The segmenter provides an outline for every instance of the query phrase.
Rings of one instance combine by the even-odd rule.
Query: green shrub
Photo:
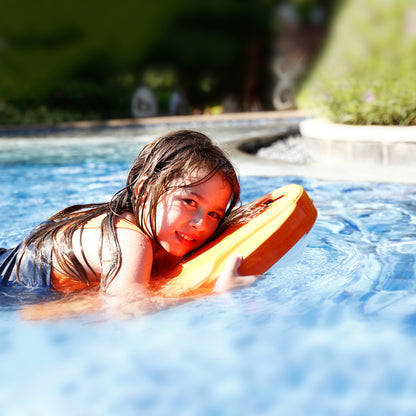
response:
[[[299,108],[308,109],[335,122],[362,125],[407,125],[416,124],[416,95],[415,82],[416,56],[416,5],[413,0],[351,0],[345,2],[339,10],[337,17],[334,21],[327,43],[316,65],[300,89],[297,95],[297,104]]]
[[[45,124],[52,125],[64,122],[71,122],[84,119],[95,120],[100,118],[96,113],[91,112],[85,116],[81,113],[69,110],[56,109],[52,109],[44,105],[36,107],[25,109],[24,110],[13,105],[6,105],[5,101],[0,101],[0,125],[24,125]]]

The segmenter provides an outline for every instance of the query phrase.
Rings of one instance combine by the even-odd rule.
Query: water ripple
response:
[[[208,415],[219,414],[413,415],[416,408],[416,377],[412,369],[416,364],[416,186],[395,184],[341,183],[294,177],[261,178],[242,178],[243,201],[247,202],[293,181],[303,185],[318,207],[319,215],[303,254],[296,263],[288,266],[277,264],[253,287],[220,296],[212,296],[149,315],[114,322],[106,317],[87,317],[74,321],[30,323],[24,322],[18,312],[20,303],[33,301],[16,292],[0,295],[0,364],[2,369],[0,403],[11,414],[27,414],[27,408],[35,409],[34,414],[86,414],[103,413],[164,415],[172,413]],[[123,147],[123,141],[112,147],[96,149],[97,160],[69,156],[56,151],[63,158],[55,165],[52,147],[45,156],[30,158],[31,142],[27,141],[14,160],[9,153],[0,156],[0,175],[2,179],[2,197],[0,201],[0,245],[9,247],[16,243],[28,230],[49,215],[72,203],[103,201],[123,184],[130,160],[108,156]],[[53,400],[45,400],[45,390]]]

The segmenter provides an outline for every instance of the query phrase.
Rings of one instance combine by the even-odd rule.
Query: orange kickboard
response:
[[[309,233],[317,218],[317,211],[312,201],[301,186],[292,184],[278,189],[256,200],[250,204],[259,208],[259,213],[245,224],[227,228],[222,234],[213,241],[197,250],[189,257],[185,259],[174,268],[160,277],[152,277],[150,288],[156,295],[168,298],[205,295],[212,291],[218,278],[228,259],[233,254],[238,254],[242,256],[242,262],[238,270],[241,275],[262,274],[277,262],[304,236]]]

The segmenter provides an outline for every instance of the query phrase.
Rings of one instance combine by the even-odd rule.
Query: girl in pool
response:
[[[165,135],[144,147],[130,169],[125,187],[118,191],[108,203],[77,205],[65,209],[37,227],[13,250],[0,249],[0,284],[8,286],[21,285],[31,287],[47,286],[65,294],[97,286],[108,293],[120,295],[129,294],[145,289],[152,276],[172,268],[186,255],[217,235],[232,220],[232,212],[239,200],[240,188],[234,168],[222,151],[206,136],[198,132],[183,130]],[[231,258],[218,280],[214,291],[219,292],[251,284],[258,276],[240,276],[237,271],[241,259],[237,256]]]

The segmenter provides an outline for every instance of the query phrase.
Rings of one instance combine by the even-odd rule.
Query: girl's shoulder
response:
[[[137,225],[133,214],[129,212],[122,212],[115,220],[115,227],[120,240],[121,235],[126,235],[122,232],[125,230],[129,230],[135,233],[128,233],[129,236],[128,239],[129,240],[133,239],[138,241],[142,244],[149,245],[151,248],[153,245],[150,239]]]
[[[118,216],[116,217],[114,223],[119,243],[122,243],[124,240],[127,244],[131,244],[135,241],[143,245],[149,245],[153,247],[151,240],[137,225],[133,214],[128,212],[123,212]],[[83,230],[100,230],[102,222],[105,218],[107,214],[102,214],[98,216],[91,219],[84,225]]]

